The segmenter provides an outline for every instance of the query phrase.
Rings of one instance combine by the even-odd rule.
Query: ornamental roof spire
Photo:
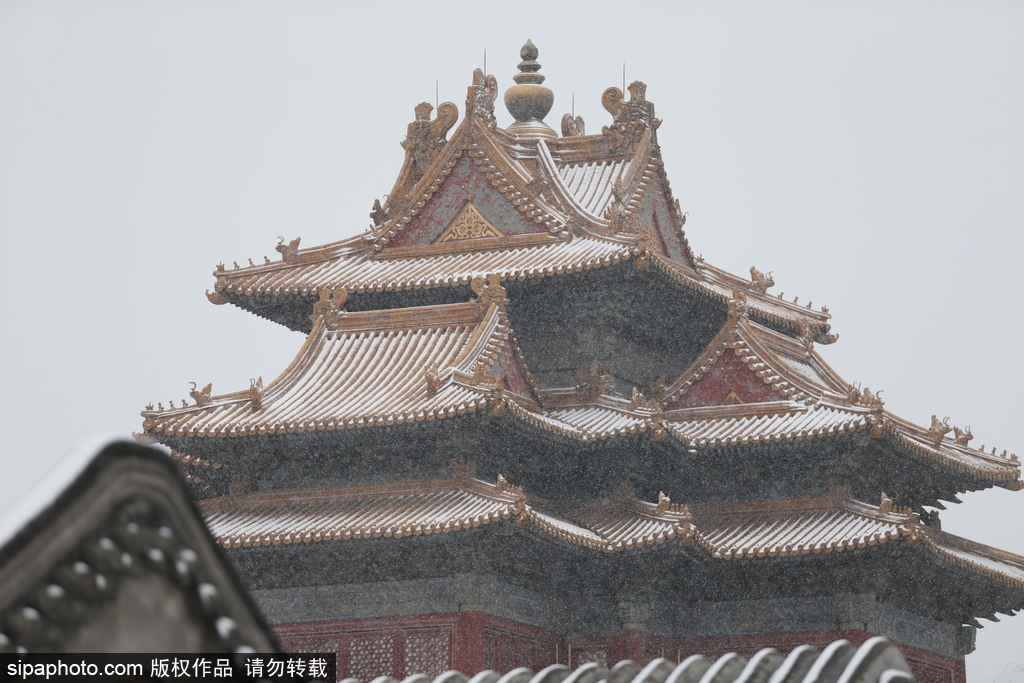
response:
[[[527,40],[520,52],[522,60],[518,65],[519,73],[514,76],[515,85],[507,90],[504,97],[506,106],[511,115],[515,118],[515,122],[507,128],[508,132],[518,135],[534,137],[557,137],[557,133],[543,122],[543,118],[547,115],[553,106],[554,94],[550,89],[541,85],[546,77],[538,72],[542,66],[536,60],[539,52],[531,40]]]

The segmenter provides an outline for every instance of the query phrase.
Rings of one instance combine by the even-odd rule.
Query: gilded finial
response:
[[[506,129],[513,134],[532,137],[557,137],[556,132],[544,123],[543,119],[551,110],[554,100],[553,91],[541,85],[546,77],[538,72],[542,66],[536,60],[539,53],[532,41],[527,40],[520,52],[522,60],[518,66],[520,72],[514,76],[515,85],[508,89],[505,94],[505,105],[516,121]]]
[[[523,61],[517,66],[521,73],[514,76],[514,80],[517,84],[530,83],[540,84],[544,82],[545,76],[539,73],[541,66],[536,60],[539,55],[537,48],[529,38],[520,50],[520,56]]]

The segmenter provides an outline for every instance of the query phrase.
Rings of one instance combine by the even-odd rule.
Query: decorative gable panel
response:
[[[739,358],[730,350],[721,355],[716,363],[699,379],[695,382],[683,396],[667,408],[672,409],[714,405],[731,405],[784,400],[782,396],[768,385]]]
[[[668,200],[667,188],[660,178],[654,178],[646,192],[640,208],[634,220],[638,225],[646,227],[643,237],[651,243],[650,247],[676,261],[693,266],[688,247],[679,225],[675,210]]]
[[[490,237],[501,237],[505,235],[485,218],[480,213],[470,200],[463,208],[451,223],[442,233],[436,242],[440,243],[476,239]]]
[[[536,398],[532,383],[526,370],[517,353],[513,352],[508,343],[501,347],[489,373],[492,377],[500,377],[504,385],[508,390],[525,397]]]
[[[424,246],[439,242],[471,238],[450,236],[448,232],[459,220],[468,221],[470,217],[462,215],[470,204],[481,220],[498,232],[497,236],[546,233],[546,228],[523,215],[492,183],[470,158],[464,155],[455,165],[443,182],[414,218],[390,240],[388,248]],[[496,236],[492,234],[475,237]]]

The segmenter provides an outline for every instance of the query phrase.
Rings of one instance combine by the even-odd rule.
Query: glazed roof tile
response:
[[[612,190],[616,182],[620,182],[628,175],[632,159],[616,159],[596,161],[558,164],[558,175],[580,207],[595,216],[603,216],[614,198]]]
[[[519,525],[530,525],[555,539],[605,552],[617,552],[689,537],[689,513],[677,506],[661,511],[654,505],[632,500],[629,505],[605,506],[583,515],[591,524],[570,521],[560,515],[533,507],[518,487],[509,486],[502,480],[493,485],[459,474],[454,479],[344,489],[263,494],[207,500],[199,504],[215,537],[224,547],[244,547],[366,538],[417,536],[467,529],[514,518]]]
[[[705,506],[694,510],[698,533],[697,540],[713,557],[723,559],[739,559],[772,556],[790,556],[836,552],[877,545],[901,538],[916,538],[914,528],[916,519],[911,512],[883,513],[878,508],[848,499],[839,500],[815,499],[779,501],[730,506]]]
[[[924,459],[943,464],[963,473],[970,474],[999,482],[1013,490],[1020,488],[1020,464],[1015,455],[996,455],[993,448],[993,453],[987,453],[964,444],[957,444],[955,440],[945,436],[937,440],[925,429],[886,411],[883,413],[888,436],[904,448]]]
[[[884,508],[854,500],[842,489],[829,497],[704,505],[691,509],[665,499],[659,504],[639,501],[626,494],[600,500],[551,502],[532,498],[500,477],[497,485],[474,479],[471,465],[450,479],[332,489],[261,493],[210,499],[199,503],[212,534],[222,546],[232,548],[387,537],[396,538],[456,532],[506,520],[534,528],[555,539],[602,552],[619,552],[676,541],[685,546],[694,543],[716,560],[746,560],[844,552],[898,541],[922,548],[944,562],[1024,590],[1024,558],[968,541],[923,525],[909,509],[891,506]]]
[[[601,405],[589,405],[580,407],[554,410],[546,412],[547,417],[560,423],[571,426],[583,434],[602,439],[633,433],[643,430],[648,421],[644,415],[633,414],[626,412],[621,408],[614,408]]]
[[[825,325],[831,316],[827,311],[801,306],[764,292],[759,292],[751,288],[751,281],[731,274],[703,261],[699,261],[697,270],[659,254],[652,254],[652,263],[661,271],[680,284],[701,292],[720,303],[726,303],[732,298],[735,291],[743,292],[754,312],[768,321],[792,329],[796,321],[806,319],[819,327]]]
[[[630,258],[631,244],[585,236],[574,236],[567,239],[541,237],[544,243],[525,246],[505,245],[502,249],[481,250],[403,258],[375,258],[373,250],[366,248],[342,248],[322,259],[296,265],[280,264],[218,273],[218,291],[238,295],[314,294],[325,288],[343,288],[350,292],[374,292],[465,285],[475,276],[497,274],[504,280],[546,276],[606,266]]]
[[[143,412],[147,431],[179,436],[230,436],[349,428],[437,419],[485,406],[490,388],[473,386],[468,378],[489,368],[510,330],[503,312],[493,303],[483,313],[476,303],[344,314],[331,325],[319,317],[299,354],[282,375],[259,392],[259,401],[254,401],[252,390],[208,398],[204,404],[162,412]],[[431,390],[425,373],[433,367],[438,371],[437,387]]]
[[[805,405],[793,402],[776,402],[772,404],[746,404],[729,410],[721,407],[698,408],[668,413],[664,421],[665,426],[674,437],[694,447],[702,448],[805,439],[859,431],[871,427],[867,411],[826,404]]]
[[[957,566],[982,573],[1003,583],[1016,587],[1024,586],[1024,558],[1004,551],[940,531],[927,528],[923,538],[926,545],[940,557]]]

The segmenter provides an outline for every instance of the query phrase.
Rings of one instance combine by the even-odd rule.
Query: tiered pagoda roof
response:
[[[682,228],[686,219],[669,187],[655,133],[659,125],[642,83],[607,90],[602,100],[614,120],[597,135],[584,135],[582,120],[565,117],[561,138],[538,120],[519,121],[505,131],[494,121],[495,79],[476,70],[461,125],[447,138],[458,116],[455,104],[419,105],[405,141],[406,160],[387,201],[372,212],[373,227],[356,237],[309,249],[280,238],[281,261],[217,271],[211,302],[233,304],[309,335],[297,356],[277,379],[228,394],[192,391],[195,405],[143,411],[145,434],[175,450],[180,460],[224,465],[195,472],[195,488],[216,537],[227,548],[444,534],[512,521],[551,542],[614,554],[659,545],[704,562],[812,556],[903,545],[933,564],[1009,588],[1000,610],[1024,608],[1024,559],[945,534],[925,508],[990,485],[1021,489],[1018,458],[969,446],[973,435],[934,417],[926,428],[889,413],[878,395],[838,377],[815,346],[834,343],[829,312],[769,294],[773,280],[753,267],[747,280],[695,258]],[[462,441],[494,485],[463,472],[450,479],[438,478]],[[648,496],[665,489],[690,506],[647,502],[609,491],[625,477]],[[252,470],[263,477],[228,495],[227,481]],[[313,469],[323,481],[311,487]]]
[[[823,449],[841,438],[858,437],[899,458],[943,471],[957,489],[932,489],[922,495],[952,498],[960,487],[982,488],[994,484],[1016,489],[1020,467],[1014,459],[988,454],[908,422],[885,410],[879,399],[842,381],[813,349],[809,339],[798,340],[748,320],[741,298],[733,300],[733,314],[707,349],[678,377],[653,389],[649,399],[637,388],[629,398],[615,395],[614,383],[598,364],[579,369],[577,386],[539,390],[512,332],[506,292],[493,274],[489,281],[478,276],[475,285],[482,295],[468,303],[360,312],[343,312],[336,297],[316,320],[298,356],[280,377],[263,387],[262,380],[243,391],[217,396],[198,395],[197,405],[144,413],[147,433],[181,451],[213,458],[219,439],[351,430],[426,422],[481,412],[535,438],[582,444],[641,436],[651,442],[674,444],[676,454],[689,459],[714,459],[721,450],[750,450],[758,446],[805,445]],[[933,504],[933,499],[917,499],[914,504]]]
[[[851,499],[849,490],[837,489],[826,497],[690,506],[673,504],[663,493],[657,504],[636,499],[630,491],[618,491],[610,498],[586,501],[547,501],[526,495],[521,487],[512,486],[501,476],[495,485],[477,479],[471,464],[453,464],[457,474],[449,479],[307,491],[287,491],[208,499],[200,504],[215,537],[225,548],[253,547],[377,538],[397,538],[455,533],[503,522],[531,528],[541,537],[607,553],[625,552],[668,543],[678,550],[718,560],[756,560],[857,551],[893,542],[923,549],[935,561],[965,569],[974,574],[1024,590],[1024,559],[935,529],[921,523],[911,510],[894,505],[887,497],[878,506]]]

